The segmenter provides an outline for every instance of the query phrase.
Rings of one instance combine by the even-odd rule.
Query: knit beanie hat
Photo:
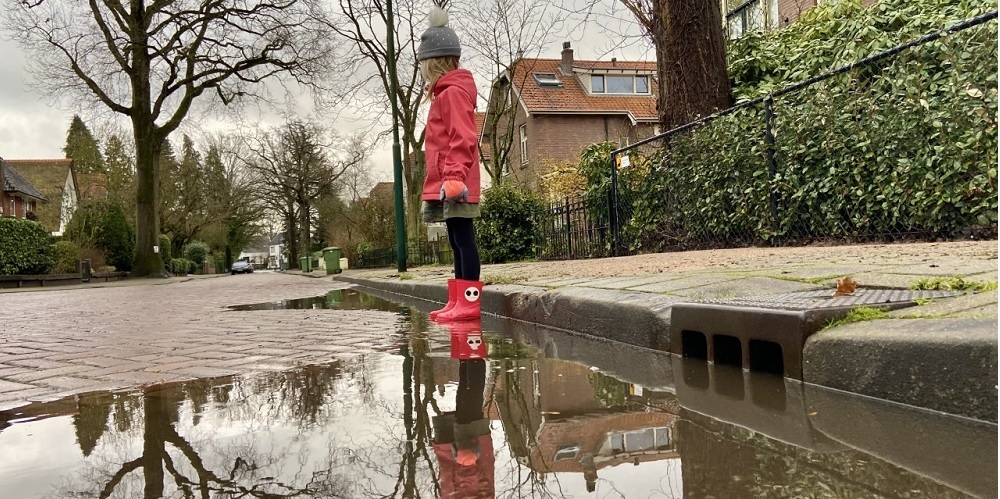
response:
[[[417,52],[417,60],[421,61],[426,59],[450,56],[460,57],[461,49],[458,37],[454,30],[448,27],[448,15],[446,11],[438,7],[433,7],[428,15],[430,27],[422,34]]]

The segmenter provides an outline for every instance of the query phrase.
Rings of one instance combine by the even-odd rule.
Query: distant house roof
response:
[[[372,188],[369,194],[368,198],[374,198],[378,196],[387,197],[391,199],[394,195],[394,184],[391,182],[379,182]]]
[[[22,194],[28,197],[34,198],[43,201],[48,201],[45,195],[38,191],[14,166],[10,164],[11,162],[0,158],[4,172],[3,178],[4,182],[3,189],[4,192],[13,192]]]
[[[108,177],[103,174],[96,173],[92,174],[77,174],[77,178],[79,191],[80,200],[103,200],[108,198],[109,191],[108,188]]]
[[[270,240],[269,245],[271,246],[275,246],[282,245],[284,242],[284,234],[282,233],[278,233]]]
[[[510,78],[528,112],[533,114],[564,113],[630,114],[635,120],[655,120],[659,117],[656,108],[657,85],[649,81],[650,95],[590,95],[579,79],[593,72],[613,74],[620,73],[636,73],[654,76],[657,68],[655,61],[644,62],[628,61],[598,61],[576,60],[572,62],[573,74],[563,74],[560,69],[562,61],[558,59],[521,59],[513,65],[512,73],[504,76]],[[560,85],[544,85],[537,83],[535,75],[555,75]]]
[[[62,214],[62,201],[68,176],[72,176],[75,185],[77,181],[71,159],[45,159],[43,160],[8,160],[9,163],[20,171],[24,177],[42,193],[49,202],[36,207],[36,215],[41,223],[53,231],[59,230]],[[77,196],[79,199],[79,189],[77,184]]]

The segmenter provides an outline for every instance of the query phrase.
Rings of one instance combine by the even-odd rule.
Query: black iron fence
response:
[[[612,237],[608,215],[608,204],[604,199],[590,200],[583,198],[567,198],[560,202],[550,203],[546,211],[535,220],[539,233],[536,245],[536,253],[539,259],[577,259],[610,256]]]
[[[415,266],[441,264],[450,264],[454,262],[453,250],[447,240],[428,241],[420,240],[410,240],[407,244],[407,266]],[[350,263],[352,268],[378,268],[395,266],[397,262],[397,249],[394,247],[380,248],[363,251],[359,251],[355,262]]]
[[[997,101],[996,10],[759,98],[752,100],[613,152],[607,221],[611,254],[757,245],[788,245],[820,240],[851,242],[968,237],[997,237]],[[574,258],[581,253],[568,240],[561,258]],[[591,230],[583,225],[566,229],[568,234]],[[549,236],[542,243],[552,248]],[[552,250],[541,255],[555,258]]]

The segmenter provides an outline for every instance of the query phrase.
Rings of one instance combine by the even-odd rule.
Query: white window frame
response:
[[[651,95],[652,79],[650,75],[646,74],[615,74],[599,73],[591,75],[591,93],[595,94],[615,96],[641,95],[639,96]],[[631,78],[631,92],[612,92],[608,91],[608,77],[616,77]],[[636,86],[636,80],[641,77],[646,79],[646,92],[638,92]],[[594,78],[599,78],[602,82],[602,90],[594,90]]]
[[[527,129],[526,124],[521,124],[519,128],[520,149],[521,157],[521,166],[527,165],[528,161],[528,144]]]

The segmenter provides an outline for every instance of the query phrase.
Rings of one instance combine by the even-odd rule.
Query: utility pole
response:
[[[397,270],[401,273],[407,271],[406,230],[405,224],[402,169],[398,127],[398,82],[396,68],[396,55],[394,39],[394,21],[392,0],[386,0],[387,46],[387,66],[390,78],[389,92],[392,106],[392,128],[393,143],[392,147],[394,174],[395,220],[397,251]]]

